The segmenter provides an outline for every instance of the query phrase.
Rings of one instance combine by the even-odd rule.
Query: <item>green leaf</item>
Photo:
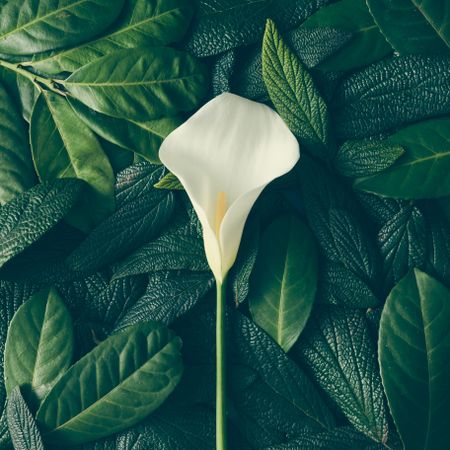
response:
[[[388,438],[388,415],[380,376],[377,364],[376,353],[367,324],[364,311],[330,307],[325,307],[313,314],[295,350],[299,355],[318,385],[330,396],[354,427],[376,441],[382,443],[386,443]]]
[[[83,186],[83,182],[73,179],[67,179],[41,184],[20,195],[0,208],[0,268],[12,258],[20,253],[36,241],[59,222],[70,210],[76,201]]]
[[[405,448],[413,450],[437,450],[445,448],[450,437],[448,422],[450,415],[450,392],[449,388],[450,370],[448,362],[448,349],[450,345],[450,337],[448,324],[450,320],[450,292],[441,284],[416,268],[396,285],[388,297],[381,318],[379,341],[379,354],[383,382],[391,412]]]
[[[363,141],[348,141],[339,147],[335,157],[334,164],[337,170],[343,175],[347,177],[354,178],[376,174],[390,167],[404,153],[404,149],[400,145],[383,141],[361,140]]]
[[[165,190],[157,190],[153,186],[165,169],[161,166],[156,166],[143,162],[126,169],[118,175],[116,187],[117,210],[91,232],[78,248],[73,251],[66,261],[68,265],[72,270],[84,273],[92,272],[127,255],[156,236],[169,219],[173,211],[174,205],[174,197],[172,192]]]
[[[7,417],[8,426],[14,447],[15,450],[44,450],[42,439],[39,431],[31,413],[26,403],[21,394],[19,387],[16,387],[11,393],[8,398]]]
[[[372,176],[357,179],[354,184],[356,188],[381,195],[397,198],[414,199],[442,197],[450,195],[450,118],[443,118],[428,121],[413,125],[401,130],[388,138],[385,142],[389,144],[402,146],[405,150],[405,154],[392,166],[388,170]]]
[[[450,5],[447,1],[419,0],[366,0],[371,13],[386,38],[400,54],[419,53],[429,54],[448,51],[450,47]]]
[[[11,438],[9,432],[6,412],[4,411],[0,418],[0,445],[2,449],[7,449],[9,450],[11,447]]]
[[[88,127],[81,121],[73,111],[65,98],[49,91],[42,93],[36,103],[32,114],[30,128],[30,138],[34,163],[40,179],[46,181],[69,177],[82,179],[89,185],[80,204],[70,215],[70,223],[83,230],[87,231],[112,213],[115,209],[114,194],[114,176],[112,168],[96,137]]]
[[[45,437],[50,443],[72,445],[85,443],[120,431],[138,422],[160,406],[177,385],[181,377],[183,367],[180,353],[181,341],[172,331],[154,322],[146,322],[129,328],[110,337],[74,365],[63,375],[44,400],[37,414],[37,420],[45,432]]]
[[[275,220],[262,234],[261,245],[250,285],[249,307],[254,321],[262,328],[287,352],[295,342],[304,328],[309,317],[315,297],[318,274],[318,257],[313,235],[305,224],[294,216],[287,216]]]
[[[55,383],[71,364],[73,351],[73,335],[71,318],[62,300],[54,288],[42,290],[34,295],[18,309],[11,322],[8,333],[5,349],[5,368],[4,373],[6,390],[8,394],[17,386],[21,387],[26,398],[31,406],[38,406]]]
[[[180,190],[184,190],[184,187],[175,175],[169,172],[159,181],[153,186],[158,189]]]
[[[450,114],[450,56],[428,56],[413,55],[386,59],[369,66],[350,76],[341,84],[334,99],[335,111],[334,115],[336,131],[340,139],[359,139],[393,130],[405,124],[441,115]]]
[[[294,134],[313,152],[317,152],[323,156],[327,151],[326,147],[329,141],[328,120],[327,106],[315,88],[313,80],[296,55],[289,49],[281,38],[273,22],[268,19],[263,41],[262,61],[263,77],[271,99],[276,109]]]
[[[0,162],[0,204],[6,203],[17,195],[32,187],[36,181],[31,154],[28,143],[26,126],[19,113],[16,106],[4,87],[0,83]]]
[[[177,116],[163,118],[145,122],[137,122],[119,119],[104,115],[94,111],[74,99],[69,99],[70,104],[81,120],[97,134],[106,140],[133,152],[151,162],[159,164],[160,162],[158,155],[159,148],[162,142],[167,135],[182,123],[182,119]]]
[[[105,35],[77,47],[35,56],[32,61],[25,63],[33,66],[36,70],[50,74],[57,74],[63,72],[72,72],[94,60],[120,49],[160,45],[165,45],[177,41],[184,35],[192,14],[192,6],[183,0],[127,0],[118,20],[114,25]]]
[[[22,111],[23,118],[29,123],[31,119],[32,112],[35,104],[40,94],[39,90],[33,82],[29,79],[21,75],[17,75],[17,85]]]
[[[375,23],[367,8],[365,0],[341,0],[321,9],[305,21],[300,28],[326,28],[337,29],[351,33],[351,39],[343,47],[339,49],[318,66],[320,70],[331,71],[344,71],[356,69],[370,64],[384,57],[393,51]]]
[[[69,93],[88,106],[96,111],[115,117],[138,121],[146,121],[175,114],[182,111],[189,111],[197,106],[206,93],[207,84],[205,67],[193,57],[185,53],[170,48],[160,47],[149,47],[144,49],[129,49],[119,50],[92,62],[74,72],[63,84]]]
[[[74,45],[87,40],[99,34],[109,26],[118,15],[123,5],[123,0],[54,0],[43,2],[36,2],[32,0],[9,0],[2,9],[2,20],[0,24],[0,52],[15,55],[27,55],[53,49]]]

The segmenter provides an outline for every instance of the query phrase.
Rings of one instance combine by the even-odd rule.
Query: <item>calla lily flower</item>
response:
[[[222,282],[235,261],[239,247],[245,223],[252,207],[263,189],[273,180],[290,171],[300,158],[298,142],[279,115],[268,106],[228,93],[224,93],[210,101],[188,120],[166,137],[160,149],[159,155],[162,162],[170,171],[176,175],[184,187],[202,224],[205,251],[209,265],[218,283]]]

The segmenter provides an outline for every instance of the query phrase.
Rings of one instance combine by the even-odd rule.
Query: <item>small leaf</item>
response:
[[[66,215],[75,203],[84,184],[80,180],[66,179],[38,185],[12,200],[0,209],[0,267],[40,238]]]
[[[73,349],[73,335],[71,318],[63,302],[56,291],[52,288],[43,290],[35,294],[23,305],[18,309],[11,322],[5,348],[5,384],[8,395],[17,385],[22,388],[25,396],[31,406],[37,406],[50,390],[55,383],[71,364]]]
[[[30,134],[34,164],[41,180],[50,181],[60,178],[78,178],[84,180],[89,185],[80,204],[70,215],[70,223],[84,231],[88,231],[112,213],[115,209],[114,194],[114,176],[112,168],[96,137],[92,132],[75,114],[65,98],[51,92],[45,92],[38,98],[31,117]]]
[[[285,121],[293,133],[313,152],[318,152],[323,156],[326,150],[329,139],[327,106],[315,88],[313,80],[298,58],[286,45],[281,38],[273,22],[268,19],[264,36],[262,57],[263,77],[271,99],[277,111]]]
[[[111,336],[70,368],[59,380],[45,399],[37,413],[37,420],[45,432],[45,439],[54,444],[76,445],[91,441],[117,432],[137,423],[161,405],[179,382],[183,369],[180,352],[181,341],[172,331],[154,322],[147,322],[128,328],[122,332]]]
[[[11,393],[8,398],[7,415],[8,427],[15,450],[44,450],[42,439],[40,433],[27,405],[21,394],[19,387],[16,387]]]
[[[371,13],[386,38],[400,54],[421,53],[428,54],[442,52],[447,52],[450,48],[450,26],[449,22],[450,12],[450,5],[447,1],[419,0],[366,0]]]
[[[249,307],[254,321],[262,328],[287,352],[296,341],[305,326],[310,314],[316,293],[318,273],[318,258],[313,235],[305,224],[293,216],[276,219],[264,232],[257,260],[251,280],[250,289]]]
[[[169,172],[159,181],[153,186],[158,189],[179,190],[184,190],[184,187],[175,175]]]
[[[9,0],[2,9],[2,20],[0,24],[0,52],[15,55],[28,55],[67,46],[75,45],[99,34],[111,24],[118,15],[123,5],[124,0],[55,0],[43,2],[37,2],[33,0]]]
[[[401,130],[386,140],[387,145],[399,145],[405,149],[405,153],[395,164],[385,171],[368,177],[357,179],[354,184],[355,188],[389,197],[411,199],[442,197],[450,195],[450,118],[442,118],[415,124]]]
[[[206,93],[207,88],[206,73],[204,66],[193,57],[187,54],[170,48],[160,47],[149,47],[147,48],[118,50],[92,62],[74,72],[63,84],[70,93],[83,103],[96,111],[115,117],[138,121],[145,121],[175,114],[182,111],[189,111],[197,106]]]
[[[398,144],[381,141],[361,140],[363,141],[347,141],[338,149],[334,163],[337,170],[344,176],[354,178],[376,174],[388,168],[404,153],[404,149]]]
[[[383,384],[386,392],[390,409],[405,448],[412,450],[437,450],[445,448],[450,437],[448,424],[450,416],[450,391],[449,387],[450,369],[448,362],[448,349],[450,345],[450,337],[448,324],[450,320],[450,291],[428,275],[415,268],[394,287],[387,300],[381,317],[379,341],[379,354]]]

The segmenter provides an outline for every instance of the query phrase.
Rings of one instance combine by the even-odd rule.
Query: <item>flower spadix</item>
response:
[[[259,195],[268,183],[291,170],[300,157],[298,142],[278,114],[266,106],[229,93],[225,93],[211,100],[182,125],[171,133],[163,142],[159,155],[162,162],[170,171],[176,175],[184,187],[202,224],[205,249],[208,262],[218,282],[222,282],[236,258],[246,220],[252,207]]]

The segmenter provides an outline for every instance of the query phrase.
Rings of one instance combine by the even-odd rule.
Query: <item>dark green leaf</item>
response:
[[[67,179],[39,185],[20,195],[0,208],[0,267],[40,238],[66,215],[75,203],[80,193],[84,183],[74,179]]]
[[[162,166],[155,166],[144,162],[130,167],[119,174],[117,180],[117,211],[95,228],[84,241],[67,259],[68,266],[74,270],[86,273],[92,272],[126,255],[158,235],[162,228],[171,216],[174,206],[174,198],[171,191],[155,189],[153,185],[159,180],[164,170]],[[131,185],[129,192],[121,183]]]
[[[45,92],[38,98],[32,114],[30,128],[30,138],[34,163],[38,174],[41,180],[50,181],[60,178],[78,178],[84,180],[89,185],[80,204],[70,215],[70,223],[84,231],[88,231],[94,226],[110,215],[115,210],[114,193],[114,176],[112,168],[97,138],[92,132],[77,116],[72,110],[66,99],[52,92]]]
[[[12,99],[3,86],[0,83],[0,204],[5,203],[24,191],[32,187],[36,181],[31,154],[28,143],[26,126],[19,113]]]
[[[367,0],[367,4],[376,22],[387,39],[400,54],[419,53],[430,54],[428,53],[447,52],[450,48],[450,5],[447,1],[419,0]]]
[[[254,321],[262,328],[287,352],[296,341],[305,326],[310,314],[316,293],[318,273],[318,257],[313,235],[307,226],[294,216],[286,216],[276,220],[262,233],[261,244],[254,272],[251,279],[250,289],[249,306]]]
[[[213,94],[215,97],[225,92],[231,92],[231,81],[234,70],[236,63],[236,51],[232,49],[218,56],[213,66],[212,71],[211,79]]]
[[[4,362],[5,366],[4,373],[6,390],[9,394],[17,386],[21,387],[31,407],[37,406],[47,394],[55,383],[71,364],[73,352],[73,335],[71,318],[62,300],[54,289],[44,289],[31,297],[25,304],[20,307],[14,316],[9,327],[5,350]]]
[[[301,26],[303,28],[328,28],[341,30],[350,33],[352,37],[343,47],[332,54],[324,61],[318,65],[321,70],[332,71],[341,71],[352,70],[369,64],[381,59],[393,51],[375,23],[367,8],[365,0],[341,0],[319,10],[304,22]]]
[[[147,322],[129,328],[110,337],[70,368],[55,385],[43,402],[37,414],[37,421],[46,432],[45,437],[50,443],[70,445],[85,443],[117,432],[137,423],[161,405],[179,382],[183,369],[180,353],[181,341],[173,332],[154,322]]]
[[[356,180],[354,186],[362,190],[390,197],[408,199],[441,197],[450,195],[450,118],[443,118],[428,121],[413,125],[401,130],[390,137],[385,142],[389,145],[399,145],[405,149],[405,154],[392,166],[384,172]]]
[[[15,450],[44,450],[42,439],[39,431],[31,413],[26,403],[21,394],[19,387],[16,387],[8,397],[7,414],[7,421],[9,430]]]
[[[450,369],[448,362],[448,349],[450,345],[450,337],[448,324],[450,320],[450,292],[441,284],[416,268],[399,282],[389,295],[381,318],[379,342],[379,349],[382,378],[391,412],[405,448],[413,450],[437,450],[445,448],[450,437],[448,423],[450,415],[450,391],[449,387]]]
[[[115,117],[128,119],[136,121],[146,121],[175,114],[181,111],[189,111],[197,106],[206,93],[207,86],[205,66],[188,54],[170,48],[160,47],[149,47],[144,49],[129,49],[119,50],[92,62],[74,72],[64,83],[65,88],[80,101],[96,111]]]
[[[380,443],[386,443],[388,438],[388,415],[378,368],[376,354],[363,311],[329,307],[317,311],[312,317],[295,350],[301,356],[302,360],[317,383],[331,397],[355,428]]]
[[[145,159],[153,163],[160,163],[158,155],[159,148],[164,138],[182,122],[181,118],[177,116],[158,119],[146,122],[136,122],[114,118],[96,112],[73,99],[69,99],[70,104],[78,116],[97,134],[106,140],[111,142],[135,153],[141,156]]]
[[[11,438],[9,432],[7,420],[7,416],[6,411],[4,411],[0,418],[0,448],[7,450],[11,449]]]
[[[35,104],[40,94],[40,92],[34,83],[29,79],[23,76],[17,75],[17,86],[20,97],[20,101],[22,108],[22,114],[24,119],[29,123],[31,119],[32,112]]]
[[[328,131],[328,117],[327,106],[315,88],[313,80],[298,58],[286,45],[281,38],[273,22],[268,20],[264,36],[262,58],[263,77],[270,97],[278,112],[285,121],[291,130],[299,139],[303,143],[310,148],[312,152],[319,152],[323,157],[329,140]]]
[[[344,176],[353,178],[366,176],[375,174],[388,168],[404,153],[404,149],[398,144],[381,141],[361,140],[363,141],[348,141],[339,148],[334,161],[335,168]]]
[[[152,46],[156,44],[163,45],[179,40],[187,29],[192,12],[192,7],[189,2],[182,0],[127,0],[119,20],[109,32],[97,39],[77,47],[42,55],[37,55],[29,64],[39,71],[51,74],[57,74],[61,72],[72,72],[98,58],[111,53],[118,49]]]
[[[33,0],[9,0],[2,10],[2,20],[0,24],[0,52],[15,55],[26,55],[77,44],[98,35],[112,23],[118,15],[123,5],[123,0],[54,0],[43,2],[37,2]]]
[[[365,68],[346,79],[339,88],[338,95],[334,102],[336,106],[336,130],[341,139],[347,139],[362,138],[395,129],[401,125],[432,117],[450,113],[450,56],[427,56],[412,55],[403,57],[396,57],[384,60]]]

